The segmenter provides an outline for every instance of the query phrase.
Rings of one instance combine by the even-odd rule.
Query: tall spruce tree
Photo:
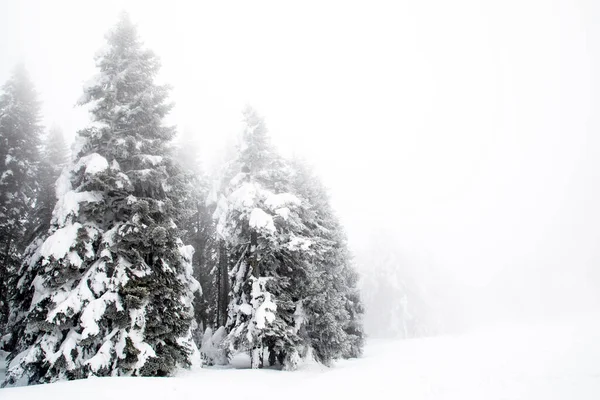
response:
[[[35,209],[28,221],[28,226],[26,238],[28,244],[36,237],[43,233],[48,231],[52,217],[52,213],[57,201],[56,196],[56,182],[62,170],[66,165],[69,160],[69,150],[65,142],[63,134],[60,128],[54,125],[44,139],[40,159],[38,175],[37,179],[39,183],[39,191],[36,197],[35,205]]]
[[[250,354],[253,368],[261,368],[267,360],[271,365],[278,361],[286,368],[294,369],[302,352],[298,329],[294,316],[298,299],[293,296],[294,288],[301,285],[290,278],[297,272],[294,262],[295,254],[307,246],[304,238],[293,235],[293,226],[298,223],[296,212],[299,202],[296,196],[288,192],[290,171],[284,161],[271,147],[263,119],[253,109],[249,108],[244,111],[245,126],[237,159],[231,164],[225,187],[215,213],[218,217],[217,230],[227,245],[229,251],[231,287],[227,328],[229,334],[226,342],[232,355],[243,351]]]
[[[50,230],[31,244],[28,259],[22,264],[14,326],[21,330],[7,376],[8,385],[25,378],[31,383],[51,382],[61,378],[74,379],[90,376],[127,375],[161,376],[172,374],[178,366],[189,366],[195,349],[191,336],[193,325],[192,294],[199,286],[192,276],[191,260],[194,248],[182,244],[176,222],[185,206],[177,195],[179,170],[169,153],[169,144],[175,128],[164,126],[162,121],[172,106],[167,101],[168,87],[156,85],[154,79],[159,69],[159,61],[152,52],[144,49],[130,20],[125,14],[107,37],[108,47],[97,59],[98,75],[85,89],[81,104],[90,104],[94,123],[89,128],[79,132],[74,160],[62,173],[57,184],[58,203],[54,210]]]
[[[206,201],[210,187],[208,178],[202,169],[199,156],[200,146],[197,137],[190,131],[185,131],[180,141],[177,151],[177,158],[182,168],[181,182],[184,189],[181,194],[181,198],[185,199],[186,210],[179,225],[184,228],[183,239],[194,247],[195,251],[192,262],[194,271],[194,278],[199,281],[203,290],[196,296],[194,304],[195,316],[200,328],[196,333],[197,344],[201,341],[203,330],[208,327],[214,327],[216,322],[217,297],[217,286],[215,268],[217,257],[215,234],[215,225],[212,215],[213,209]]]
[[[311,252],[305,254],[310,265],[308,283],[303,302],[304,326],[304,333],[316,359],[327,365],[339,358],[357,357],[361,354],[364,341],[362,322],[363,307],[358,289],[358,276],[353,266],[343,229],[331,206],[327,191],[319,179],[303,161],[296,159],[291,164],[294,171],[294,190],[304,205],[301,216],[306,235],[312,239]]]
[[[314,174],[301,162],[289,162],[280,157],[270,144],[264,121],[250,108],[244,112],[245,127],[238,156],[230,165],[215,214],[218,218],[217,231],[227,246],[231,281],[227,343],[231,355],[240,352],[250,353],[253,368],[278,362],[285,368],[293,369],[301,358],[309,355],[309,349],[317,360],[328,365],[337,358],[360,356],[363,344],[362,321],[362,306],[357,288],[357,276],[353,268],[343,231],[330,206],[326,191]]]
[[[14,70],[13,74],[3,87],[0,97],[0,338],[8,317],[9,307],[8,301],[11,276],[17,271],[25,245],[25,234],[38,189],[37,173],[38,169],[40,137],[42,130],[40,123],[40,106],[33,86],[24,67],[20,65]]]

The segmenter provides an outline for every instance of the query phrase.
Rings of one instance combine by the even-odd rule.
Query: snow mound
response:
[[[225,327],[221,327],[213,333],[212,328],[207,328],[204,334],[200,350],[201,356],[207,365],[226,365],[228,361],[226,356],[226,352],[223,346],[223,342],[227,335]]]
[[[233,368],[238,369],[250,369],[251,367],[251,359],[249,354],[244,352],[240,352],[232,356],[230,360],[229,359],[229,363]]]

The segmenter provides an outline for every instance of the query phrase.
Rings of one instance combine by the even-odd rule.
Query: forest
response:
[[[243,112],[244,128],[239,141],[216,176],[208,176],[199,168],[197,144],[189,137],[176,147],[173,141],[177,128],[162,121],[170,110],[169,87],[154,82],[160,67],[159,57],[145,47],[129,17],[125,13],[106,37],[107,45],[96,57],[98,74],[87,83],[77,104],[90,107],[90,127],[78,132],[70,155],[60,129],[45,130],[40,123],[40,105],[24,65],[18,66],[3,87],[0,102],[0,220],[2,259],[0,266],[0,330],[9,365],[5,385],[43,383],[94,376],[166,376],[193,364],[225,364],[239,353],[248,356],[253,369],[271,365],[292,371],[307,355],[328,366],[335,360],[360,356],[364,340],[358,278],[351,259],[343,229],[329,203],[327,191],[305,161],[281,157],[271,143],[264,118],[249,106]]]
[[[600,8],[593,0],[421,1],[256,1],[0,0],[0,400],[131,399],[353,399],[484,399],[597,400],[600,396],[600,132]]]

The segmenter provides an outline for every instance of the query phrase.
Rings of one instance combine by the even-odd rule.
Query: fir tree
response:
[[[194,249],[181,243],[177,222],[185,206],[177,195],[179,169],[170,155],[169,143],[175,133],[174,128],[163,125],[162,120],[172,107],[167,101],[168,87],[155,85],[154,79],[159,69],[159,61],[153,53],[143,48],[133,25],[125,15],[107,37],[108,47],[96,60],[100,73],[85,89],[81,104],[90,104],[94,124],[79,133],[73,161],[62,173],[57,184],[58,202],[54,210],[50,230],[44,235],[34,240],[21,270],[18,305],[14,320],[15,327],[22,327],[7,376],[9,385],[23,377],[31,383],[51,382],[61,378],[74,379],[90,376],[127,375],[162,376],[172,374],[178,366],[189,366],[195,349],[191,336],[193,324],[192,294],[198,285],[192,276],[191,260]]]
[[[343,229],[331,207],[326,189],[315,174],[301,160],[294,160],[292,164],[294,171],[294,186],[297,194],[304,204],[302,218],[306,234],[312,241],[311,252],[306,254],[308,258],[310,276],[303,302],[304,322],[304,332],[317,360],[327,365],[339,358],[357,357],[361,354],[364,341],[362,322],[363,309],[357,285],[358,276],[353,267]]]
[[[285,368],[293,369],[301,358],[307,356],[310,348],[317,360],[328,365],[337,358],[360,356],[363,343],[362,322],[362,308],[357,287],[357,276],[353,268],[343,231],[330,206],[326,191],[315,176],[302,163],[285,161],[275,151],[269,143],[264,121],[251,108],[244,112],[245,127],[238,157],[232,162],[226,175],[225,186],[215,214],[219,218],[217,230],[227,245],[230,261],[231,290],[227,328],[229,333],[226,340],[230,353],[250,352],[253,368],[278,362]]]
[[[230,261],[231,290],[227,326],[229,334],[226,341],[231,354],[245,352],[250,354],[253,368],[261,368],[267,360],[271,365],[277,360],[286,368],[294,368],[302,352],[298,329],[294,316],[298,299],[293,296],[293,288],[299,282],[294,282],[292,275],[296,272],[293,261],[294,255],[303,248],[303,238],[294,236],[293,227],[297,220],[295,211],[299,204],[298,198],[288,192],[290,171],[270,145],[264,121],[249,107],[244,113],[245,126],[238,158],[230,165],[225,187],[217,208],[218,224],[216,229],[227,245]]]
[[[29,243],[36,237],[49,230],[53,210],[56,204],[56,182],[62,170],[66,165],[69,160],[69,150],[65,142],[62,131],[57,126],[53,126],[50,130],[43,143],[40,162],[40,166],[37,179],[39,183],[39,191],[36,197],[35,206],[35,210],[28,222],[27,237],[27,243]]]
[[[345,322],[343,328],[346,334],[348,344],[342,353],[342,358],[354,358],[362,356],[365,339],[365,334],[363,324],[363,317],[365,310],[361,297],[359,287],[359,274],[349,261],[345,266],[342,275],[344,306],[349,318]]]
[[[212,215],[213,208],[206,201],[210,190],[208,178],[201,169],[199,154],[199,142],[191,131],[186,131],[181,139],[177,153],[177,158],[182,168],[181,182],[182,186],[181,198],[185,199],[184,203],[186,210],[179,224],[185,229],[183,237],[186,243],[190,243],[196,249],[192,261],[195,279],[199,281],[203,289],[196,297],[194,305],[195,317],[199,324],[199,329],[197,333],[197,343],[201,342],[203,330],[208,327],[215,327],[217,302],[217,286],[215,270],[217,255],[215,236],[215,225]]]
[[[25,246],[25,234],[38,188],[37,174],[38,170],[40,135],[42,131],[40,124],[40,106],[33,86],[24,67],[18,66],[9,80],[2,88],[3,92],[0,96],[0,338],[8,316],[9,281],[17,269]]]

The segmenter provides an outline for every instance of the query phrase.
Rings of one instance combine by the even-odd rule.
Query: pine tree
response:
[[[262,367],[267,360],[272,365],[278,361],[285,369],[293,369],[301,358],[308,355],[311,348],[317,360],[328,365],[335,359],[361,355],[363,342],[362,323],[362,306],[357,287],[357,275],[353,268],[343,231],[330,206],[326,191],[317,178],[300,162],[289,162],[280,157],[270,144],[264,121],[250,108],[244,112],[245,127],[238,157],[230,165],[215,215],[218,219],[217,231],[227,245],[229,261],[229,274],[232,278],[226,341],[231,355],[242,351],[250,354],[253,367]]]
[[[250,107],[244,111],[245,126],[238,158],[230,165],[225,187],[215,213],[218,217],[217,231],[227,246],[230,264],[231,287],[227,328],[229,334],[226,342],[232,355],[243,351],[250,354],[253,368],[261,368],[267,360],[271,365],[278,361],[286,368],[294,369],[302,352],[295,316],[298,298],[294,297],[294,287],[301,285],[291,277],[297,272],[293,260],[305,245],[304,238],[293,235],[294,225],[298,223],[296,212],[299,202],[296,196],[288,192],[290,171],[284,161],[271,147],[263,119]]]
[[[52,213],[57,201],[56,196],[56,182],[62,170],[66,165],[69,160],[69,150],[65,142],[62,131],[57,126],[53,126],[50,130],[43,143],[40,162],[40,167],[38,173],[39,191],[36,197],[35,206],[35,210],[28,222],[27,236],[26,242],[29,243],[36,237],[43,233],[48,231],[52,217]]]
[[[25,245],[26,223],[30,217],[38,188],[37,174],[38,170],[40,137],[42,130],[40,123],[40,106],[33,86],[24,67],[18,66],[9,80],[2,88],[3,92],[0,96],[0,338],[7,320],[9,308],[8,299],[11,276],[17,271]]]
[[[159,69],[159,61],[153,53],[143,48],[133,25],[125,14],[107,37],[108,47],[96,60],[100,73],[85,89],[81,104],[91,104],[92,126],[78,133],[74,160],[62,173],[57,183],[58,203],[54,210],[50,230],[31,244],[28,259],[22,264],[15,324],[21,332],[7,375],[8,385],[24,377],[31,383],[51,382],[61,378],[74,379],[90,376],[127,375],[160,376],[171,375],[178,366],[190,366],[195,348],[191,336],[193,325],[192,296],[198,285],[192,276],[191,261],[194,249],[183,245],[176,223],[185,207],[177,196],[179,169],[170,154],[169,143],[175,133],[174,128],[163,125],[162,120],[172,107],[167,101],[168,87],[155,85],[154,79]]]
[[[179,225],[185,228],[183,236],[186,243],[190,243],[196,250],[192,261],[194,272],[194,278],[199,281],[203,289],[196,297],[194,304],[195,317],[200,326],[196,336],[199,344],[203,335],[203,329],[210,327],[215,327],[217,301],[216,297],[217,287],[215,268],[217,261],[217,254],[215,236],[215,225],[212,215],[213,210],[206,200],[210,190],[209,180],[200,167],[199,144],[197,139],[192,132],[186,131],[181,139],[177,153],[177,159],[182,167],[181,181],[184,189],[181,193],[181,198],[185,198],[186,211]]]
[[[294,170],[294,186],[297,194],[304,204],[302,218],[307,236],[311,238],[312,245],[308,260],[310,277],[303,303],[303,310],[305,322],[304,332],[317,360],[327,365],[339,358],[357,357],[361,354],[364,341],[364,335],[362,325],[362,315],[364,311],[357,286],[358,276],[353,267],[343,229],[331,207],[326,188],[305,163],[300,160],[295,160],[291,163]]]
[[[363,316],[365,311],[359,288],[359,274],[350,262],[346,263],[342,274],[344,291],[343,290],[344,306],[348,314],[348,318],[344,324],[344,330],[346,334],[348,346],[346,346],[342,354],[342,358],[354,358],[362,356],[365,339],[365,333],[363,325]]]

